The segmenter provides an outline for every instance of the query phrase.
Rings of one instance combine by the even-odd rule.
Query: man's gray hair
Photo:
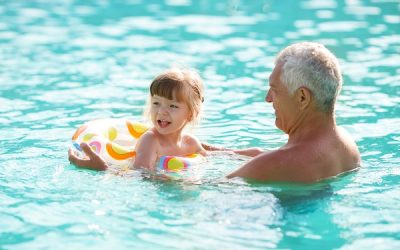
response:
[[[324,112],[333,112],[336,98],[340,91],[342,84],[342,79],[340,67],[337,59],[327,48],[320,44],[311,42],[304,42],[291,45],[282,50],[278,55],[275,62],[277,64],[282,62],[281,80],[289,90],[289,94],[293,94],[299,87],[306,87],[312,92],[316,100],[318,107]]]

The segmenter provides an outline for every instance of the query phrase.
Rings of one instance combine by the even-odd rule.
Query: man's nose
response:
[[[271,103],[273,101],[271,92],[269,89],[266,95],[265,100],[265,101],[269,103]]]

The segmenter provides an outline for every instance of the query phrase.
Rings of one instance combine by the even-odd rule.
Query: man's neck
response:
[[[303,119],[297,124],[296,128],[288,133],[289,137],[288,144],[295,144],[307,141],[307,140],[312,139],[321,135],[329,133],[336,129],[336,125],[335,118],[333,113],[311,112],[309,114],[305,115]]]

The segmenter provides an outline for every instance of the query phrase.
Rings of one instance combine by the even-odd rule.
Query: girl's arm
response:
[[[219,147],[212,145],[203,143],[201,144],[204,149],[208,151],[230,151],[235,153],[238,154],[251,157],[254,157],[260,154],[266,152],[261,149],[262,148],[255,147],[244,149],[231,149],[227,148]]]
[[[157,160],[158,142],[157,138],[152,131],[148,131],[142,135],[138,141],[136,145],[136,154],[133,166],[136,168],[143,168],[154,169]]]

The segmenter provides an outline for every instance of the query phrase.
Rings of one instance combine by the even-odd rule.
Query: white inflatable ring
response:
[[[87,122],[78,128],[72,137],[73,150],[81,157],[84,158],[85,156],[80,147],[80,143],[85,142],[110,165],[124,167],[132,166],[136,152],[134,151],[136,143],[142,134],[146,132],[149,127],[145,124],[124,119],[100,119]],[[161,156],[157,165],[157,169],[169,172],[178,172],[189,167],[189,166],[200,163],[204,161],[204,157],[198,154],[190,154],[192,155],[178,156]]]

